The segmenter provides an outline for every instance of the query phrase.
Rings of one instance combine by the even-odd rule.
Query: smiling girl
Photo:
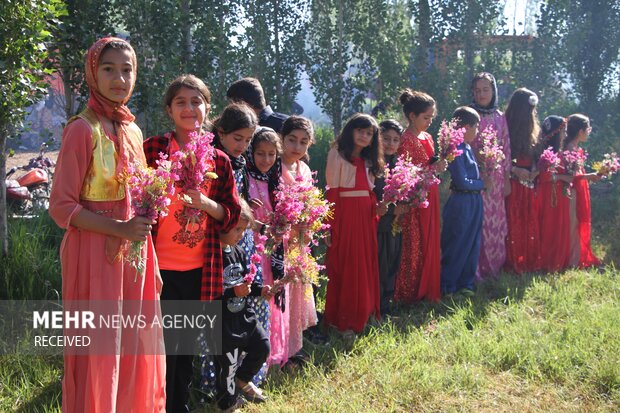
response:
[[[172,196],[168,215],[159,219],[158,225],[152,229],[164,284],[161,296],[162,300],[211,300],[222,295],[218,281],[221,276],[222,258],[218,234],[230,230],[239,218],[240,205],[230,162],[223,152],[216,149],[210,170],[219,176],[216,180],[205,179],[200,190],[190,190],[184,193],[191,199],[186,203],[177,195]],[[190,140],[190,133],[203,133],[208,120],[211,96],[208,88],[200,79],[192,75],[182,75],[171,82],[164,96],[164,105],[175,127],[175,131],[147,139],[143,144],[149,166],[155,167],[161,153],[169,155],[183,148]],[[167,412],[184,411],[189,398],[189,387],[193,371],[193,355],[176,355],[175,348],[179,346],[178,337],[168,332],[165,336],[167,354],[166,386]],[[195,208],[200,211],[197,222],[187,226],[187,219],[183,217],[183,207]]]
[[[373,192],[375,177],[383,172],[383,154],[379,139],[379,128],[375,120],[368,115],[357,113],[349,119],[328,154],[326,173],[326,179],[328,187],[327,199],[335,204],[331,228],[331,239],[328,243],[327,262],[327,273],[329,278],[325,308],[325,323],[342,332],[349,330],[358,333],[362,331],[371,316],[380,317],[376,198]]]

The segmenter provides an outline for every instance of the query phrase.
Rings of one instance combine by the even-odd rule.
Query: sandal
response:
[[[258,403],[264,403],[267,399],[261,390],[255,385],[250,381],[243,387],[241,389],[242,394],[245,399],[251,402]]]

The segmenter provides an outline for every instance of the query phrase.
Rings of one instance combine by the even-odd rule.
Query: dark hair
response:
[[[245,220],[249,221],[250,225],[253,224],[254,220],[254,216],[251,208],[245,199],[241,198],[239,198],[240,207],[241,207],[239,219],[241,220]]]
[[[199,78],[190,74],[183,74],[172,81],[168,86],[163,99],[165,107],[169,107],[180,89],[185,88],[197,91],[201,94],[205,103],[210,104],[211,102],[211,94],[205,83]]]
[[[580,131],[586,129],[590,126],[590,121],[588,117],[583,114],[577,113],[569,116],[567,122],[567,134],[565,144],[572,142],[577,136]]]
[[[511,96],[505,115],[508,127],[511,147],[511,155],[514,159],[519,156],[531,156],[536,145],[540,129],[537,117],[537,109],[536,111],[537,98],[536,94],[530,90],[525,88],[518,88]]]
[[[255,78],[247,77],[236,81],[231,84],[226,93],[228,99],[234,102],[244,102],[254,109],[261,110],[266,106],[265,96],[260,82]]]
[[[135,52],[131,45],[126,41],[122,41],[114,40],[115,41],[111,41],[104,46],[99,57],[100,60],[104,53],[111,49],[118,50],[127,50],[135,54]]]
[[[336,143],[338,151],[343,158],[352,163],[352,153],[355,145],[354,142],[353,134],[356,129],[360,129],[373,128],[373,135],[371,143],[368,147],[363,148],[360,155],[362,158],[371,162],[370,171],[376,176],[380,176],[383,172],[383,167],[384,163],[382,146],[379,141],[379,129],[375,119],[369,115],[361,113],[356,113],[348,119],[340,134],[337,138]]]
[[[282,139],[291,133],[292,131],[297,129],[305,131],[308,135],[310,139],[310,144],[315,144],[314,129],[312,122],[308,119],[302,116],[292,115],[287,118],[282,125],[281,131],[280,132]],[[307,152],[302,158],[307,164],[310,158]]]
[[[265,142],[272,144],[276,147],[276,153],[280,156],[282,153],[282,143],[280,137],[273,129],[266,127],[258,127],[253,135],[251,144],[250,149],[254,152],[260,143]]]
[[[298,129],[303,130],[308,134],[311,142],[313,144],[315,143],[314,132],[314,128],[312,122],[308,119],[302,116],[292,115],[287,118],[282,125],[282,128],[280,132],[281,136],[284,137],[289,134],[294,130]]]
[[[232,103],[226,107],[220,116],[213,122],[215,129],[217,135],[224,134],[228,134],[241,129],[248,128],[255,128],[258,124],[258,119],[255,113],[248,105],[241,103]]]
[[[458,107],[453,113],[452,117],[456,122],[456,128],[462,128],[466,126],[473,126],[480,123],[480,117],[478,113],[472,108],[465,106]]]
[[[389,130],[393,130],[394,131],[400,135],[402,135],[404,129],[401,124],[397,121],[393,119],[387,119],[379,123],[380,133],[383,133]]]
[[[420,91],[415,91],[408,88],[400,94],[399,100],[403,108],[403,112],[406,118],[409,119],[409,114],[413,112],[416,116],[427,111],[430,108],[436,106],[435,100],[428,94]]]
[[[541,153],[549,147],[552,147],[554,152],[559,153],[563,148],[565,139],[562,135],[562,131],[566,125],[566,119],[560,116],[551,115],[544,119],[541,128],[541,132],[539,140],[539,148],[538,152]]]

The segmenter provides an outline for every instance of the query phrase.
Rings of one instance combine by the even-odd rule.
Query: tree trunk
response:
[[[6,177],[6,142],[8,135],[8,128],[4,125],[0,125],[0,256],[5,257],[8,255],[8,230],[7,215],[6,192],[6,185],[5,181]]]

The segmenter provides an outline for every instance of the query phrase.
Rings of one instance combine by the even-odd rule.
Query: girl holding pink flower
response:
[[[262,224],[254,234],[254,240],[257,246],[264,242],[262,238],[273,213],[275,204],[275,192],[278,186],[281,173],[280,159],[282,152],[281,138],[272,128],[258,126],[247,152],[247,161],[249,177],[249,195],[254,206],[253,210],[255,219]],[[270,313],[270,339],[271,349],[268,360],[268,365],[283,365],[289,358],[289,303],[288,284],[269,299]],[[273,286],[274,281],[284,278],[284,249],[281,242],[277,242],[271,252],[262,252],[262,272],[264,285]]]
[[[159,294],[162,286],[150,232],[155,219],[133,215],[130,188],[120,178],[131,164],[145,166],[146,162],[142,146],[142,135],[127,105],[136,82],[137,60],[134,50],[126,41],[119,38],[107,37],[95,42],[86,53],[85,77],[90,93],[86,109],[70,120],[64,130],[50,200],[49,214],[59,226],[66,229],[60,252],[62,267],[62,293],[64,309],[68,310],[80,301],[107,301],[122,308],[122,299],[139,301],[141,309],[159,311]],[[158,330],[121,327],[105,331],[105,336],[96,336],[92,341],[100,348],[97,354],[76,353],[75,349],[65,347],[62,387],[62,411],[68,413],[145,411],[165,412],[165,361],[162,351],[163,338]],[[136,278],[136,271],[125,258],[129,241],[143,241],[142,255],[145,265],[143,275]],[[124,348],[139,349],[139,354],[122,352]]]
[[[412,208],[401,216],[403,254],[401,260],[400,269],[396,282],[394,300],[410,304],[423,299],[437,301],[441,298],[440,285],[440,226],[439,193],[438,184],[430,186],[428,194],[428,206],[424,208]],[[432,173],[445,171],[447,164],[445,160],[436,160],[433,137],[427,131],[436,113],[435,99],[423,92],[406,89],[400,96],[403,112],[409,123],[401,139],[401,145],[398,152],[399,156],[409,156],[414,164]]]
[[[326,172],[326,179],[328,187],[327,199],[335,205],[331,228],[331,239],[328,243],[327,268],[328,281],[324,318],[326,324],[344,332],[348,330],[359,333],[363,330],[370,317],[380,318],[376,198],[373,191],[375,177],[381,174],[383,169],[383,153],[379,138],[379,129],[375,119],[365,114],[357,113],[349,119],[328,154]]]
[[[307,164],[309,147],[314,143],[314,129],[310,120],[299,116],[291,116],[283,123],[281,131],[283,151],[280,163],[281,167],[282,181],[287,185],[293,185],[297,179],[301,179],[307,183],[313,181],[312,172]],[[288,353],[289,358],[297,355],[303,359],[303,355],[298,354],[303,346],[303,331],[317,324],[317,316],[315,302],[312,292],[312,285],[308,283],[294,282],[288,285],[289,324]],[[299,242],[309,243],[310,237],[303,236],[307,228],[293,228],[290,242],[297,238]]]
[[[505,116],[499,109],[496,80],[492,74],[485,72],[475,74],[471,84],[471,90],[473,97],[473,102],[469,105],[477,111],[481,118],[476,138],[472,143],[472,148],[478,160],[482,160],[479,154],[484,145],[482,133],[490,126],[495,134],[496,143],[504,155],[502,160],[491,168],[485,168],[485,162],[479,162],[481,173],[484,177],[488,177],[489,186],[482,194],[484,209],[480,256],[477,276],[481,278],[498,275],[504,265],[506,257],[505,238],[508,230],[506,216],[505,197],[510,193],[510,183],[511,155],[508,129]]]
[[[544,119],[541,130],[540,149],[544,150],[538,157],[538,168],[540,172],[537,185],[537,195],[540,224],[541,264],[542,269],[549,272],[561,271],[569,266],[570,251],[569,200],[563,193],[563,188],[571,184],[573,180],[572,176],[565,173],[565,169],[561,164],[559,156],[563,148],[566,134],[566,120],[559,116],[550,116]]]
[[[190,181],[194,171],[199,168],[202,176],[198,177],[196,189],[178,188],[181,195],[172,197],[168,216],[159,219],[158,225],[152,230],[164,284],[161,297],[164,300],[215,300],[222,296],[222,283],[221,279],[222,255],[219,243],[219,233],[228,231],[236,225],[240,211],[239,199],[236,189],[231,163],[222,151],[210,147],[200,148],[194,147],[194,140],[205,134],[204,130],[210,108],[211,95],[207,86],[198,78],[192,75],[183,75],[170,82],[164,97],[166,111],[174,123],[175,130],[160,136],[154,136],[146,140],[143,145],[149,165],[154,167],[162,154],[171,159],[179,159],[186,147],[194,154],[203,154],[193,168],[178,170],[181,180],[177,180],[177,185],[184,181]],[[168,352],[166,378],[167,412],[185,411],[189,396],[189,387],[193,373],[193,355],[172,355],[179,339],[169,332],[165,337]],[[217,179],[209,179],[205,173],[216,173]],[[207,140],[198,140],[200,145],[211,145]]]
[[[601,261],[593,253],[590,240],[591,232],[591,214],[589,182],[598,182],[601,178],[597,173],[585,173],[584,165],[587,154],[579,145],[587,141],[591,131],[590,121],[588,117],[582,114],[574,114],[568,117],[565,152],[574,152],[582,161],[575,162],[573,185],[574,189],[574,195],[570,201],[570,225],[571,255],[570,264],[582,268],[601,265]],[[565,166],[568,167],[565,155]]]

